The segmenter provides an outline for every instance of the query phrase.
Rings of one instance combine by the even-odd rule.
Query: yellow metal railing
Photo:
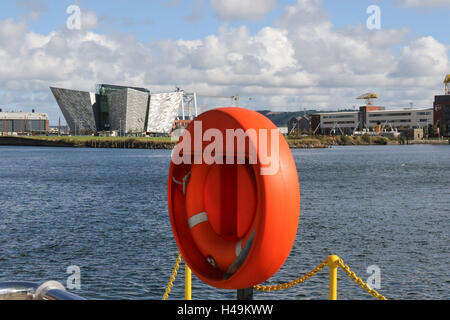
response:
[[[337,279],[338,263],[339,257],[332,255],[334,256],[330,256],[327,260],[329,269],[329,300],[337,300]]]
[[[191,300],[192,298],[192,274],[191,270],[187,264],[185,266],[185,300]]]
[[[350,270],[349,266],[345,265],[342,259],[335,255],[331,255],[324,261],[315,268],[306,274],[292,281],[287,283],[269,286],[261,285],[257,285],[252,288],[255,290],[265,292],[269,292],[283,290],[291,288],[311,278],[326,267],[329,266],[329,300],[337,300],[337,271],[340,266],[346,274],[363,289],[375,298],[379,300],[386,300],[388,299],[373,289],[360,278],[356,276],[354,272]],[[185,264],[185,300],[192,300],[192,276],[191,269]],[[163,300],[167,300],[176,277],[181,261],[181,254],[179,254],[171,277],[164,295]]]

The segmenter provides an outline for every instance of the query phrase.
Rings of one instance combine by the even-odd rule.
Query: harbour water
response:
[[[166,188],[170,154],[168,150],[90,149],[24,147],[0,147],[0,282],[13,280],[32,281],[57,280],[65,285],[68,278],[67,267],[75,265],[81,269],[81,289],[70,291],[90,299],[161,299],[170,276],[177,254],[167,213]],[[331,254],[337,254],[363,279],[368,279],[367,267],[377,265],[381,272],[381,294],[394,299],[450,299],[449,247],[450,243],[450,146],[397,146],[336,147],[329,149],[293,150],[299,174],[301,190],[301,217],[296,243],[285,265],[269,283],[287,282],[309,271]],[[255,299],[328,299],[328,268],[296,288],[274,293],[255,293]],[[338,299],[372,299],[340,270],[338,276]],[[207,287],[193,277],[193,299],[235,299],[235,292]],[[183,267],[172,290],[171,299],[183,299]]]

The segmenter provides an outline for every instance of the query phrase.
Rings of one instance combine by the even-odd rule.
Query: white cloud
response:
[[[202,39],[188,40],[166,40],[145,44],[137,40],[133,35],[115,34],[100,34],[88,29],[70,31],[66,29],[56,30],[46,34],[30,32],[27,23],[10,20],[0,20],[0,103],[21,108],[28,106],[51,114],[53,121],[59,111],[48,87],[57,86],[91,91],[97,82],[149,87],[153,92],[171,90],[178,86],[190,91],[211,95],[232,95],[240,92],[242,104],[252,107],[279,110],[311,108],[334,109],[348,107],[358,103],[354,98],[367,91],[375,91],[382,98],[379,103],[391,107],[408,106],[412,99],[416,106],[431,106],[433,95],[440,92],[444,75],[450,71],[448,47],[430,36],[411,40],[407,29],[386,29],[370,32],[363,24],[337,30],[325,15],[319,0],[301,0],[295,5],[286,7],[283,14],[274,25],[265,27],[253,34],[245,26],[234,28],[223,26],[215,33]],[[230,104],[230,101],[216,100],[217,104]],[[90,26],[95,26],[96,19],[94,14]]]
[[[448,55],[448,50],[446,46],[442,44],[429,35],[428,37],[422,37],[414,41],[410,44],[404,47],[400,56],[398,64],[394,74],[397,77],[424,77],[431,76],[439,78],[440,75],[447,70],[449,70],[450,66]]]
[[[210,3],[212,8],[216,13],[219,19],[227,21],[246,20],[259,20],[263,18],[277,7],[277,0],[211,0]]]

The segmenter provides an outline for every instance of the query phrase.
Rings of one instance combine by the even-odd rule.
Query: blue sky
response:
[[[100,81],[149,87],[153,91],[166,91],[178,85],[193,91],[219,95],[231,95],[238,92],[244,97],[251,97],[247,106],[254,109],[295,110],[306,108],[327,109],[341,109],[355,104],[354,97],[369,90],[379,92],[381,104],[394,108],[406,106],[413,101],[415,105],[428,106],[433,95],[440,92],[443,77],[450,72],[449,54],[450,40],[449,28],[450,0],[252,0],[168,0],[152,1],[98,0],[94,1],[74,0],[17,0],[0,2],[0,72],[0,107],[27,109],[36,108],[50,113],[53,124],[61,114],[48,89],[50,85],[90,90]],[[68,32],[66,27],[67,7],[73,4],[80,5],[83,17],[89,17],[88,27],[78,32]],[[381,10],[381,30],[371,32],[365,27],[368,16],[366,9],[371,5],[378,5]]]
[[[37,1],[1,1],[0,6],[0,19],[12,18],[18,20],[23,18],[35,8],[29,4],[34,2],[37,8],[42,7],[42,13],[36,21],[27,20],[31,23],[30,30],[41,33],[48,33],[55,29],[64,27],[67,19],[66,8],[70,5],[75,3],[84,9],[95,11],[100,21],[99,26],[94,30],[100,33],[116,32],[131,33],[136,35],[143,42],[160,39],[199,39],[215,32],[225,22],[219,20],[207,1],[185,0],[173,1],[155,0],[151,1],[145,0],[98,0],[94,1],[54,0],[41,0]],[[390,0],[327,0],[323,2],[325,11],[336,27],[345,27],[349,25],[365,24],[367,17],[366,11],[367,7],[374,4],[379,6],[382,11],[382,28],[408,28],[416,35],[431,35],[440,41],[450,43],[449,23],[450,6],[436,7],[421,6],[417,7],[402,7],[398,2]],[[258,21],[250,21],[226,22],[231,26],[247,25],[254,33],[268,25],[272,25],[274,20],[281,16],[285,5],[293,5],[298,1],[292,0],[279,1],[278,7],[262,19]]]
[[[119,0],[74,1],[70,0],[55,1],[50,0],[35,1],[43,4],[45,8],[38,20],[32,23],[31,30],[42,33],[46,33],[65,26],[67,17],[66,8],[73,3],[78,4],[82,9],[95,11],[100,21],[95,30],[100,33],[116,32],[131,33],[144,42],[161,39],[199,39],[216,32],[223,22],[219,20],[212,10],[208,2],[192,0],[184,1],[135,0],[131,1]],[[31,8],[14,1],[0,2],[0,18],[8,18],[21,19]],[[281,14],[283,7],[279,6],[277,10],[269,14],[260,21],[251,21],[231,22],[230,25],[234,26],[244,24],[254,31],[260,30],[263,26],[270,24],[273,19]],[[295,1],[285,1],[284,3],[295,3]]]
[[[375,4],[379,6],[381,10],[382,20],[382,28],[396,28],[400,29],[405,27],[411,30],[414,36],[425,35],[431,35],[440,41],[450,43],[450,35],[447,31],[450,25],[449,19],[450,9],[450,5],[446,7],[404,7],[399,5],[398,2],[391,0],[376,1],[358,0],[344,0],[340,1],[332,0],[328,0],[324,2],[327,10],[334,24],[338,27],[344,27],[348,25],[364,24],[365,20],[368,15],[364,15],[368,6]],[[427,1],[421,1],[426,3]]]

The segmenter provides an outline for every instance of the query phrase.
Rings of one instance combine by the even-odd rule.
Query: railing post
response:
[[[188,265],[186,263],[185,265],[185,300],[192,300],[192,272]]]
[[[253,296],[254,292],[253,287],[245,289],[238,289],[237,292],[237,300],[246,300],[248,301],[253,300]]]
[[[337,275],[338,263],[339,257],[335,255],[332,255],[328,257],[328,266],[330,270],[329,277],[329,300],[337,300]]]

